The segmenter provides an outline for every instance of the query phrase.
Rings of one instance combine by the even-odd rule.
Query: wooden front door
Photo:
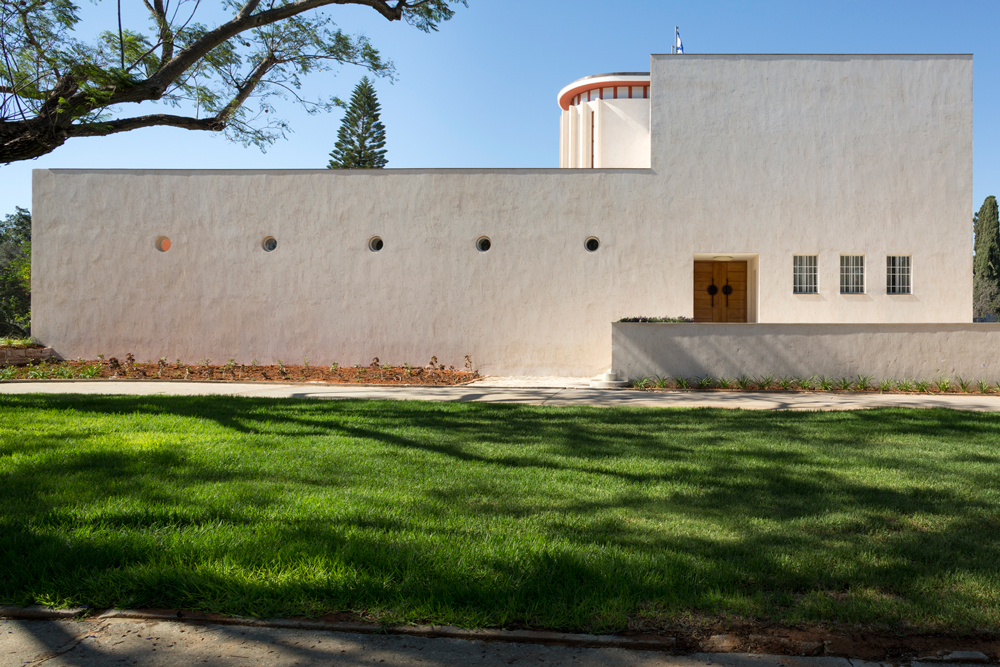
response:
[[[747,322],[747,261],[694,261],[694,322]]]

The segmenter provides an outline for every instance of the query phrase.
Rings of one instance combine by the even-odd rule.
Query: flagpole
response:
[[[676,55],[677,35],[679,28],[678,26],[675,26],[675,34],[673,42],[671,54]]]

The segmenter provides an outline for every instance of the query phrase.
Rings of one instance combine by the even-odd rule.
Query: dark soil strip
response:
[[[134,379],[161,380],[207,380],[249,382],[256,381],[273,381],[291,383],[319,382],[352,384],[405,385],[441,385],[446,386],[462,384],[478,377],[478,373],[469,369],[458,370],[440,365],[433,367],[385,366],[374,363],[368,366],[342,367],[338,366],[230,364],[222,365],[208,363],[188,364],[178,362],[139,363],[127,357],[123,360],[113,358],[88,361],[83,360],[58,362],[17,368],[9,379]]]

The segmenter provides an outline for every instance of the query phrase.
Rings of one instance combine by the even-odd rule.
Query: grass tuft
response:
[[[39,341],[33,337],[19,338],[5,337],[7,338],[0,338],[0,348],[26,349],[27,348],[38,348],[43,347]]]

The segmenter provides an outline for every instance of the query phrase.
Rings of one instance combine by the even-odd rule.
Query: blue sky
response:
[[[557,167],[559,112],[555,95],[565,85],[584,75],[615,71],[648,71],[650,53],[669,53],[674,25],[680,26],[686,53],[974,53],[974,198],[969,211],[977,210],[986,196],[1000,193],[1000,42],[994,33],[1000,17],[999,0],[952,0],[948,3],[916,0],[792,0],[767,2],[708,0],[472,0],[436,33],[424,34],[402,23],[388,23],[369,8],[337,7],[330,11],[342,30],[366,34],[397,67],[398,82],[375,81],[387,128],[388,167]],[[308,116],[287,102],[280,109],[294,132],[264,153],[254,147],[245,148],[208,133],[166,128],[147,129],[104,138],[74,139],[44,158],[0,167],[0,215],[13,211],[15,205],[29,207],[32,168],[323,168],[335,143],[339,114]],[[347,97],[364,72],[353,66],[309,78],[305,89],[314,95]],[[88,29],[110,29],[115,4],[106,0],[94,6],[83,0]],[[126,15],[141,19],[141,0],[122,0]],[[217,10],[216,0],[202,0],[206,17]]]

